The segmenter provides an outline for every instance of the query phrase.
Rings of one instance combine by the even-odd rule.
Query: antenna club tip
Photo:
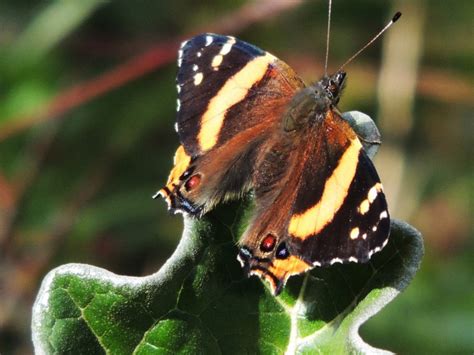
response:
[[[393,24],[395,22],[401,17],[402,13],[398,11],[393,17],[392,20]]]

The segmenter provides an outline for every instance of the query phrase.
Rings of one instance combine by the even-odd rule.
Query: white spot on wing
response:
[[[377,231],[377,226],[373,226],[375,227],[372,227],[372,231],[374,232]]]
[[[179,94],[181,90],[181,86],[180,85],[176,85],[177,90],[178,94]]]
[[[379,218],[380,220],[388,217],[388,215],[387,211],[384,211],[380,213],[380,218]]]
[[[220,52],[223,56],[229,53],[231,49],[233,44],[231,43],[225,43]]]
[[[206,47],[210,45],[213,41],[213,37],[209,35],[206,36],[206,41],[205,45]]]
[[[336,263],[343,263],[342,259],[338,258],[333,258],[330,262],[331,266],[332,265]]]
[[[244,262],[243,261],[240,256],[241,255],[237,255],[237,259],[239,262],[242,268],[245,266]]]
[[[216,70],[220,65],[222,63],[223,57],[222,55],[215,55],[213,59],[211,64],[215,71]]]
[[[197,53],[197,57],[201,57],[202,53],[200,51],[198,52]]]
[[[373,249],[374,250],[369,251],[368,256],[370,259],[372,255],[376,253],[381,251],[384,246],[385,246],[388,241],[388,240],[389,239],[385,240],[383,244],[381,245],[383,246],[378,246]]]
[[[194,75],[194,85],[196,86],[200,84],[202,82],[203,78],[203,73],[200,72]]]
[[[177,111],[181,110],[180,109],[180,104],[181,106],[180,102],[180,99],[177,99]]]
[[[220,51],[220,53],[223,57],[224,56],[229,53],[234,43],[235,45],[236,41],[234,37],[228,37],[228,40],[224,45]]]
[[[183,41],[180,46],[180,48],[178,52],[178,67],[181,67],[182,63],[183,55],[183,49],[185,45],[186,45],[188,41]]]
[[[177,133],[178,131],[178,125],[177,121],[174,125],[174,128]]]
[[[370,207],[370,206],[375,200],[380,192],[383,191],[383,187],[382,187],[381,183],[376,183],[368,192],[367,197],[366,199],[362,201],[359,207],[358,211],[363,215],[369,211]]]
[[[195,63],[192,68],[192,70],[196,72],[198,69],[198,67]]]
[[[317,266],[320,267],[321,265],[321,263],[317,261],[315,261],[314,263],[313,261],[313,266]]]
[[[221,64],[223,60],[223,57],[228,54],[231,50],[234,43],[235,45],[236,41],[237,40],[233,37],[228,37],[228,39],[219,52],[213,59],[211,65],[214,69],[214,70],[218,70],[218,69]]]
[[[257,270],[251,270],[249,274],[249,275],[253,276],[252,275],[258,276],[261,279],[263,279],[263,275],[262,275],[261,271]]]
[[[181,48],[178,52],[178,67],[181,67],[182,63],[183,50],[182,52]]]
[[[352,257],[349,257],[349,262],[353,262],[358,263],[358,259],[354,257],[350,256]]]
[[[367,237],[367,235],[365,232],[362,236],[362,238],[364,241]]]
[[[353,228],[350,233],[350,238],[353,239],[353,240],[358,238],[359,234],[359,228],[355,227],[357,228]]]
[[[375,199],[377,196],[378,191],[377,190],[377,186],[374,186],[369,190],[368,195],[368,199],[371,204]]]
[[[363,200],[359,207],[359,212],[363,215],[368,212],[370,207],[370,203],[368,199],[364,199],[366,200]]]

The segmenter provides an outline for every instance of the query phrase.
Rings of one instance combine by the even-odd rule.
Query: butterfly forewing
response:
[[[220,201],[240,196],[251,188],[251,179],[260,146],[272,131],[268,129],[275,126],[288,102],[298,89],[304,85],[291,68],[272,55],[234,37],[211,34],[203,34],[183,43],[180,50],[178,61],[179,69],[177,79],[178,97],[177,129],[182,146],[179,156],[185,160],[175,160],[175,166],[165,187],[159,193],[166,198],[171,209],[198,215],[204,213]],[[189,184],[191,177],[195,183]]]
[[[295,90],[303,85],[301,81],[287,65],[272,55],[252,45],[229,36],[210,34],[203,34],[183,43],[179,53],[178,63],[179,67],[177,78],[178,98],[177,128],[180,139],[187,153],[193,156],[202,154],[225,143],[229,139],[247,129],[266,120],[274,118],[271,112],[266,112],[266,117],[252,113],[260,108],[256,103],[264,103],[268,106],[277,99],[283,105],[294,94]]]

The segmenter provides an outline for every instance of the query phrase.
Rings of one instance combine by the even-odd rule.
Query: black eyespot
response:
[[[194,167],[191,167],[185,171],[179,178],[180,180],[184,180],[190,176],[193,172],[194,171]]]
[[[239,255],[242,260],[247,262],[252,256],[252,254],[250,250],[246,247],[241,247],[239,253]]]
[[[290,255],[290,254],[286,246],[286,244],[287,243],[283,242],[279,244],[279,245],[276,252],[276,258],[279,259],[285,259],[289,257]]]

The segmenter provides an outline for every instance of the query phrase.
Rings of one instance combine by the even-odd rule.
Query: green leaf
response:
[[[407,286],[418,268],[423,252],[422,237],[416,230],[404,222],[393,221],[390,241],[383,251],[375,254],[369,264],[352,264],[313,269],[310,273],[291,278],[281,295],[275,299],[257,277],[246,279],[236,259],[237,251],[236,241],[245,226],[249,209],[244,205],[231,204],[221,206],[198,221],[185,217],[185,227],[181,241],[173,255],[157,273],[146,277],[120,276],[90,265],[68,264],[51,271],[44,280],[33,308],[32,330],[36,353],[111,353],[115,354],[234,353],[261,353],[270,354],[293,353],[327,353],[372,352],[377,350],[364,343],[358,334],[359,326],[382,308]]]
[[[358,111],[350,111],[342,114],[342,118],[346,120],[352,127],[359,138],[368,156],[372,159],[376,154],[381,143],[381,135],[375,123],[370,116]]]

